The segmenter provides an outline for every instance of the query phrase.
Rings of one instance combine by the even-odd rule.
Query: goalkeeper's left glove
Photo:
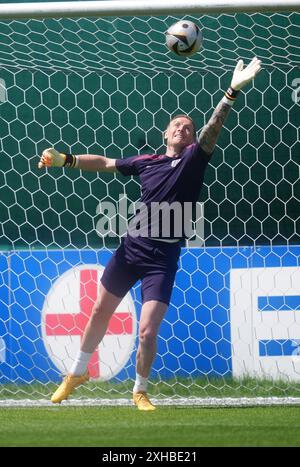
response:
[[[261,69],[261,61],[255,56],[250,63],[244,69],[244,64],[243,60],[239,60],[235,68],[230,86],[233,90],[238,91],[241,89],[255,77]]]
[[[231,84],[227,91],[225,93],[224,99],[228,104],[232,105],[236,99],[240,90],[253,79],[254,79],[261,69],[261,61],[255,56],[250,63],[244,68],[244,64],[243,60],[239,60],[234,70],[232,79]]]

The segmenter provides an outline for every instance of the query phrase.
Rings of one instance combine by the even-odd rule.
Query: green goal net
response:
[[[64,337],[55,336],[55,327],[46,343],[43,332],[45,303],[50,300],[48,292],[68,269],[80,269],[83,263],[105,263],[110,253],[119,243],[118,235],[102,235],[96,227],[100,217],[99,202],[109,201],[116,204],[123,195],[132,203],[140,197],[140,187],[137,179],[107,174],[94,174],[68,170],[37,170],[38,157],[47,146],[76,154],[100,154],[116,158],[164,151],[163,132],[172,116],[185,112],[193,118],[199,131],[209,117],[230,83],[232,73],[239,57],[247,64],[256,55],[262,60],[263,69],[255,81],[242,92],[222,131],[199,198],[204,208],[204,242],[201,247],[183,249],[173,300],[158,341],[158,355],[151,374],[150,393],[155,397],[195,401],[202,398],[300,397],[300,309],[299,168],[300,164],[299,125],[300,79],[300,13],[294,12],[182,16],[80,18],[9,20],[0,22],[0,307],[0,399],[47,399],[60,378],[69,368],[80,341],[67,326]],[[136,342],[133,338],[122,367],[110,373],[111,363],[107,363],[106,378],[96,378],[73,394],[76,400],[129,398],[134,376]],[[164,33],[170,25],[183,17],[198,23],[204,38],[202,51],[189,58],[180,58],[166,49]],[[125,343],[116,337],[108,361],[116,360]],[[141,303],[139,285],[135,285],[132,296],[138,318]],[[69,290],[59,303],[74,303],[68,297]],[[75,261],[68,256],[71,251],[79,253]]]

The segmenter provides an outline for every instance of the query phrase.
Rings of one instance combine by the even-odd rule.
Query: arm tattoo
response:
[[[220,102],[215,109],[210,119],[206,125],[202,129],[200,134],[199,141],[201,148],[208,154],[212,153],[214,149],[222,127],[231,109],[231,106],[221,101]]]

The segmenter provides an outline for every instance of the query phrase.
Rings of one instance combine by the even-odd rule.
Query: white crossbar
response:
[[[248,13],[263,12],[286,11],[300,11],[300,0],[233,0],[229,1],[211,0],[171,0],[133,0],[125,1],[121,0],[112,0],[108,1],[87,1],[65,2],[25,3],[0,4],[0,19],[39,18],[82,17],[115,16],[145,16],[186,14],[205,14],[234,13],[243,12]]]

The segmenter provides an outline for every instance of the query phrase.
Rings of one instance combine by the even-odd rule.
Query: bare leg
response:
[[[139,375],[145,378],[149,376],[152,364],[156,354],[157,344],[157,336],[159,328],[168,306],[164,303],[154,300],[143,303],[140,321],[139,339],[139,343],[136,360],[136,370]]]
[[[95,304],[90,318],[84,332],[83,337],[81,344],[81,351],[88,353],[93,353],[96,348],[103,338],[105,334],[110,320],[115,310],[119,304],[122,300],[122,298],[116,296],[107,291],[104,286],[100,282],[100,288],[99,299]]]
[[[167,304],[153,300],[152,300],[145,303],[142,308],[140,322],[139,343],[136,360],[136,379],[133,391],[133,400],[138,409],[144,411],[150,411],[155,410],[155,406],[150,401],[146,393],[147,389],[148,378],[152,364],[156,354],[157,344],[157,336],[159,327],[167,309]]]
[[[122,299],[110,293],[100,284],[100,292],[98,301],[94,305],[92,313],[85,330],[80,351],[72,367],[70,374],[66,376],[61,384],[51,397],[51,401],[54,403],[60,403],[68,398],[74,388],[84,383],[89,379],[89,375],[84,370],[87,365],[89,357],[94,351],[105,334],[111,317]]]

